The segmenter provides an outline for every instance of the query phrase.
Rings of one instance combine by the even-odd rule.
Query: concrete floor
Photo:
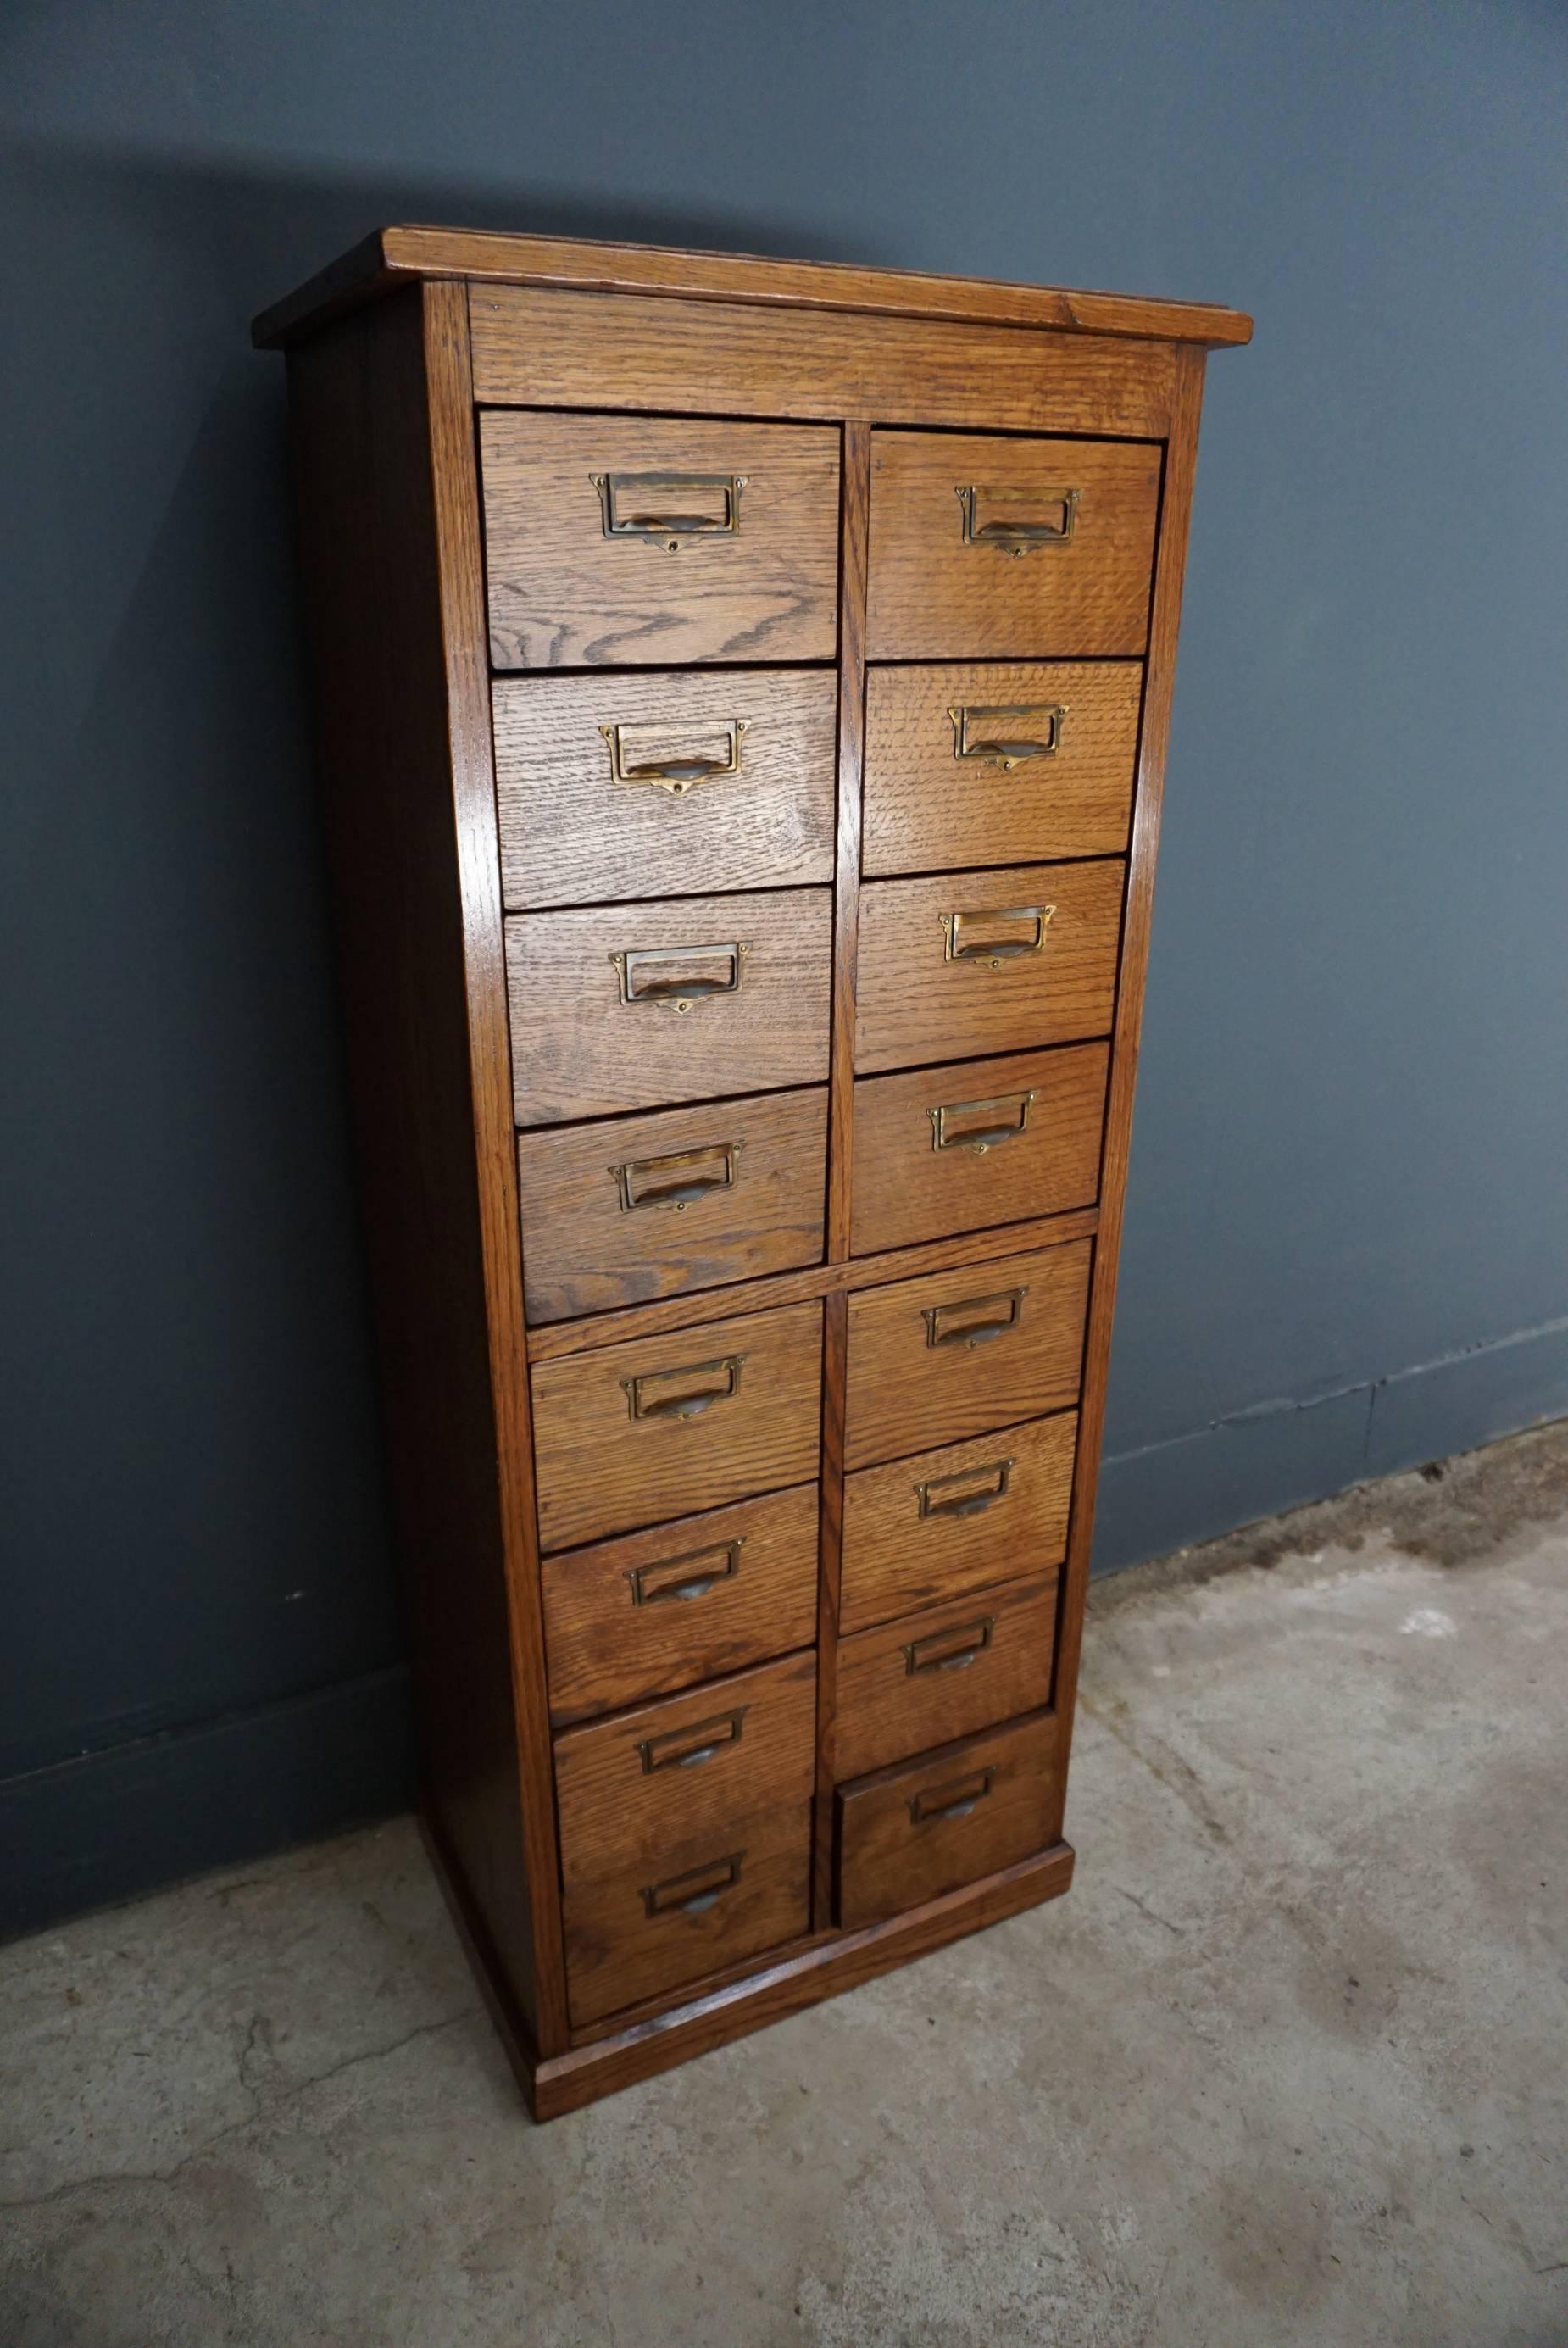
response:
[[[407,1821],[90,1919],[0,1954],[0,2341],[5,2347],[560,2348],[1546,2348],[1568,2342],[1568,1776],[1563,1654],[1568,1643],[1568,1428],[1559,1427],[1374,1488],[1102,1586],[1095,1601],[1068,1829],[1081,1849],[1077,1889],[1064,1900],[543,2131],[527,2124]]]

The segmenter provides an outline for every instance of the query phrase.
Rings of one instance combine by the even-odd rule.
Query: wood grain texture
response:
[[[859,1080],[855,1086],[856,1175],[850,1244],[860,1256],[928,1241],[940,1235],[1020,1221],[1093,1203],[1098,1188],[1109,1059],[1109,1046],[1096,1043]]]
[[[861,1292],[849,1300],[845,1459],[851,1469],[913,1454],[1063,1408],[1077,1401],[1082,1365],[1090,1247],[1082,1241]],[[987,1338],[985,1332],[1006,1322],[1001,1333]],[[971,1328],[978,1342],[965,1342]]]
[[[1038,334],[897,317],[861,318],[676,300],[537,290],[474,288],[471,304],[481,399],[530,407],[755,414],[811,421],[862,417],[891,423],[1160,437],[1167,427],[1174,370],[1170,345],[1101,338],[1043,339]],[[694,368],[691,353],[700,342],[704,363]]]
[[[818,1495],[814,1483],[678,1520],[642,1532],[547,1559],[541,1572],[552,1720],[558,1726],[686,1687],[812,1644],[816,1636]]]
[[[661,901],[511,916],[505,926],[516,1122],[522,1127],[822,1082],[829,1076],[832,900],[826,889]],[[627,988],[681,985],[689,980],[728,987],[691,1002],[685,1014],[654,996],[626,1002]],[[623,979],[615,956],[654,956]]]
[[[841,1291],[824,1302],[822,1445],[819,1480],[819,1561],[817,1600],[818,1692],[812,1915],[814,1926],[822,1930],[830,1922],[835,1731],[837,1710],[837,1653],[844,1483],[844,1403],[847,1372],[848,1299]]]
[[[1078,1414],[1068,1411],[858,1472],[847,1478],[844,1499],[839,1628],[846,1633],[858,1632],[930,1604],[968,1598],[1001,1581],[1058,1567],[1067,1550]]]
[[[847,1785],[839,1795],[838,1921],[847,1931],[870,1924],[1010,1865],[1057,1842],[1066,1793],[1057,1722],[1047,1714],[993,1730]]]
[[[704,1289],[820,1261],[823,1250],[828,1093],[820,1087],[521,1134],[518,1139],[519,1189],[525,1241],[525,1300],[531,1322],[546,1323]]]
[[[531,1363],[562,1360],[600,1348],[763,1309],[801,1303],[995,1259],[999,1252],[1013,1253],[1042,1246],[1064,1245],[1093,1235],[1098,1227],[1098,1210],[1088,1208],[1052,1217],[965,1234],[878,1256],[767,1277],[731,1291],[716,1290],[570,1323],[547,1324],[529,1330],[528,1345]]]
[[[501,414],[480,415],[491,660],[500,669],[832,659],[835,651],[839,492],[837,433],[806,427],[623,417]],[[735,530],[684,538],[672,554],[662,539],[607,537],[595,475],[655,475],[743,477]],[[651,489],[640,500],[662,511],[671,497]],[[700,502],[688,490],[678,510]]]
[[[509,1105],[493,1082],[506,1057],[482,625],[473,630],[479,579],[464,307],[459,289],[432,287],[362,313],[290,357],[290,386],[307,623],[314,659],[326,828],[335,886],[346,1024],[396,1533],[408,1598],[427,1803],[516,2007],[539,2046],[563,2048],[567,2031],[536,1589],[531,1593],[531,1497]]]
[[[830,671],[737,670],[713,674],[501,677],[492,688],[502,875],[509,909],[565,906],[609,900],[831,882],[834,870],[835,678]],[[603,726],[618,727],[622,769],[733,761],[738,734],[739,771],[686,782],[678,793],[656,782],[616,782]]]
[[[867,883],[861,891],[856,1065],[861,1075],[1107,1035],[1114,1014],[1125,865],[1109,859],[1089,862],[1015,867]],[[994,966],[985,958],[949,959],[944,917],[959,915],[962,946],[999,939],[1010,951]],[[1038,952],[1016,951],[1042,932]]]
[[[837,1657],[837,1763],[841,1776],[852,1778],[1046,1705],[1049,1701],[1057,1596],[1057,1575],[1052,1573],[997,1586],[841,1639]]]
[[[870,877],[1124,853],[1130,835],[1142,677],[1138,663],[921,664],[872,670],[867,691],[863,868]],[[972,741],[1057,742],[1049,755],[1023,757],[1014,766],[957,756],[953,708],[969,712],[968,735]],[[1052,727],[1039,711],[1065,710]]]
[[[840,1262],[849,1255],[854,1132],[853,1093],[865,686],[864,638],[870,431],[853,421],[845,427],[841,468],[843,505],[841,578],[836,876],[833,942],[833,975],[827,1251],[829,1262]]]
[[[873,436],[867,648],[872,661],[1140,655],[1146,643],[1152,552],[1160,489],[1161,451],[1157,446],[1052,438],[1026,439],[881,431]],[[984,501],[977,526],[996,518],[1048,522],[1067,490],[1078,493],[1071,538],[1014,555],[995,544],[965,542],[959,487],[974,487]]]
[[[564,1548],[809,1480],[817,1474],[820,1417],[821,1312],[817,1304],[799,1304],[664,1336],[639,1340],[533,1367],[532,1394],[541,1544],[548,1550]],[[698,1416],[631,1416],[627,1379],[657,1382],[645,1393],[661,1409],[691,1394],[717,1396]]]
[[[263,347],[313,329],[347,303],[372,298],[418,274],[696,297],[844,311],[945,317],[965,322],[1003,321],[1068,334],[1089,332],[1214,345],[1245,344],[1253,324],[1243,313],[1219,306],[1098,292],[1010,283],[949,276],[553,237],[401,224],[378,230],[255,321],[252,338]]]
[[[812,1793],[816,1660],[810,1651],[558,1735],[554,1750],[563,1885],[567,1890],[624,1872],[665,1871],[667,1863],[698,1838],[723,1837],[749,1818],[804,1808]]]

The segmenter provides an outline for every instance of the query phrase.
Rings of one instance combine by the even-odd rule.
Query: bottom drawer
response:
[[[810,1921],[810,1808],[808,1803],[779,1814],[752,1818],[717,1835],[665,1851],[655,1868],[632,1870],[567,1893],[562,1910],[571,2022],[579,2028],[634,2003],[767,1952],[806,1933]]]
[[[836,1921],[848,1930],[878,1921],[1032,1856],[1059,1839],[1064,1797],[1057,1717],[1045,1713],[946,1746],[841,1787],[837,1796]]]

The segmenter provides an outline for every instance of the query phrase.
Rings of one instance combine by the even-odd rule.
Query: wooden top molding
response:
[[[1253,334],[1252,318],[1227,307],[820,263],[802,263],[577,240],[397,225],[374,233],[253,322],[256,347],[279,347],[308,336],[337,314],[421,278],[455,278],[590,291],[646,294],[869,314],[889,314],[1217,346],[1245,345]]]

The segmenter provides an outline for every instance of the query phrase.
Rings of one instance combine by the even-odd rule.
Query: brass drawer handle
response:
[[[995,1617],[989,1615],[953,1632],[934,1633],[904,1646],[907,1676],[966,1669],[991,1647]]]
[[[712,1908],[724,1892],[740,1883],[745,1849],[644,1888],[641,1894],[647,1919],[675,1913],[696,1915]]]
[[[725,756],[716,758],[695,756],[644,759],[628,764],[628,736],[634,729],[623,724],[603,724],[598,728],[609,747],[612,781],[617,785],[648,785],[666,789],[673,798],[685,795],[702,782],[738,776],[743,769],[744,739],[750,721],[737,718],[726,721],[711,729],[726,737]]]
[[[978,1803],[991,1793],[997,1771],[992,1766],[967,1778],[952,1781],[945,1786],[916,1794],[907,1804],[913,1824],[916,1826],[939,1820],[962,1818],[973,1813]]]
[[[933,1518],[963,1519],[985,1512],[1007,1495],[1015,1459],[1009,1457],[977,1468],[961,1470],[917,1484],[913,1488],[919,1500],[918,1518],[923,1520]]]
[[[616,970],[622,1005],[652,1005],[685,1014],[695,1004],[717,996],[736,994],[741,988],[745,961],[752,948],[746,942],[613,951],[608,958]]]
[[[965,1149],[982,1156],[1025,1133],[1027,1129],[1030,1109],[1038,1094],[1032,1089],[1014,1094],[928,1107],[926,1113],[933,1126],[933,1150]],[[973,1117],[987,1120],[977,1126],[964,1126],[950,1129],[948,1119]],[[1002,1122],[1001,1113],[1010,1110],[1016,1113]]]
[[[656,1603],[691,1601],[706,1596],[718,1582],[737,1578],[746,1537],[738,1537],[729,1541],[626,1570],[633,1607],[641,1607]]]
[[[590,477],[598,494],[604,538],[639,540],[675,553],[687,538],[714,535],[738,534],[740,493],[747,485],[747,475],[654,473],[596,473]]]
[[[947,713],[954,732],[954,760],[959,762],[997,764],[1008,772],[1020,762],[1056,756],[1062,743],[1062,726],[1068,706],[1058,703],[999,706],[951,706]],[[1003,729],[1026,725],[1042,728],[1039,734],[1020,737]],[[974,728],[985,729],[977,736]]]
[[[737,1177],[737,1161],[744,1142],[736,1139],[693,1149],[618,1163],[607,1169],[616,1184],[621,1212],[667,1207],[679,1213],[688,1205],[717,1191],[734,1188]]]
[[[641,1758],[642,1775],[648,1776],[668,1768],[685,1768],[704,1764],[740,1743],[746,1705],[732,1712],[682,1729],[638,1741],[636,1749]]]
[[[1021,1325],[1026,1285],[994,1294],[922,1309],[927,1330],[926,1346],[957,1345],[967,1350],[998,1338]],[[978,1321],[949,1317],[976,1314],[983,1316]],[[998,1314],[996,1307],[1006,1308]]]
[[[717,1404],[738,1395],[745,1356],[734,1354],[679,1368],[635,1375],[618,1381],[627,1396],[629,1417],[633,1420],[684,1420],[696,1417]],[[693,1389],[687,1385],[670,1394],[654,1391],[667,1383],[721,1376],[723,1384]]]
[[[1073,537],[1080,492],[1076,489],[998,489],[960,484],[954,486],[963,510],[963,542],[994,547],[1011,556],[1022,556],[1035,547],[1066,543]],[[983,505],[1032,510],[1010,520],[1004,515],[980,519]],[[1041,507],[1050,510],[1041,519],[1038,510]]]
[[[938,917],[944,934],[944,961],[993,969],[999,968],[1003,962],[1042,953],[1047,928],[1056,911],[1054,904],[1032,907],[952,911]],[[999,924],[1028,923],[1028,936],[1021,938],[995,934]],[[965,924],[982,924],[981,935],[965,937]]]

